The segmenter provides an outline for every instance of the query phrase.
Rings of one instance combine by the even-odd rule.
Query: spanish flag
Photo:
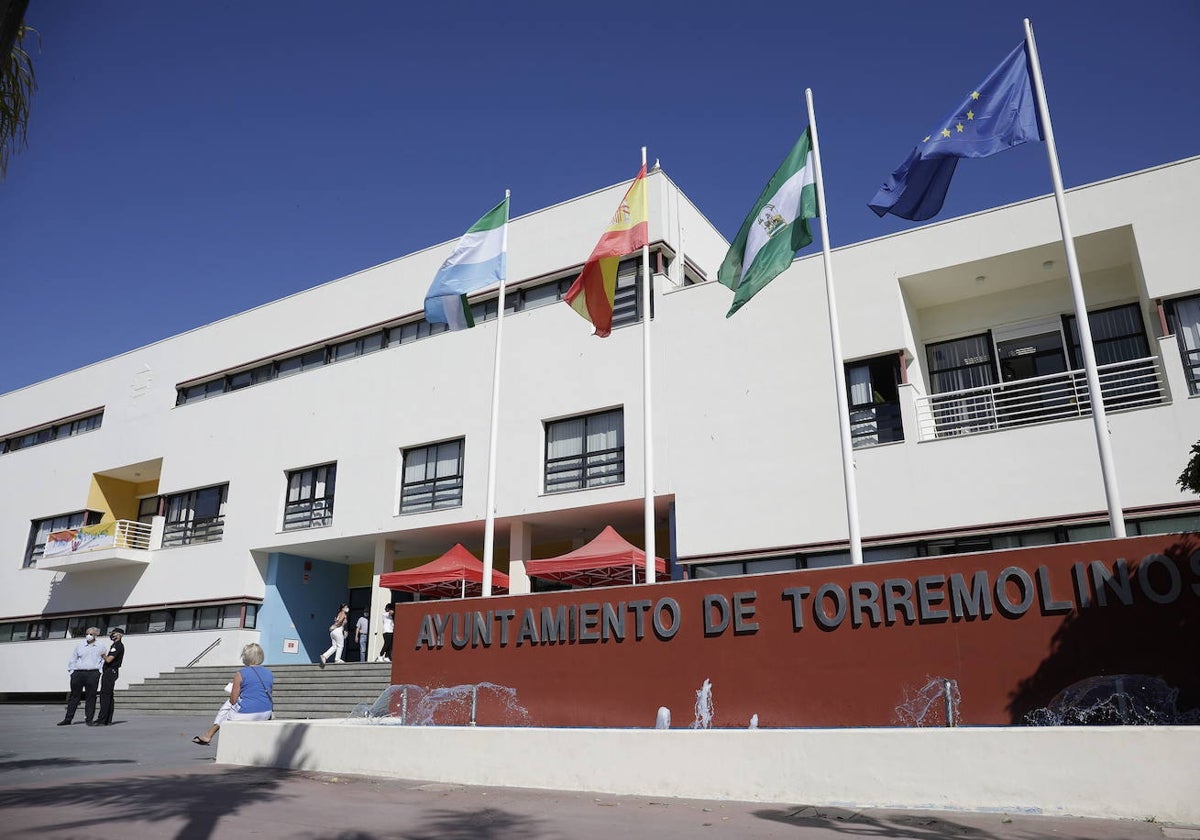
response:
[[[648,214],[645,182],[647,169],[644,163],[616,211],[606,231],[592,252],[581,273],[564,296],[565,301],[580,315],[594,325],[596,337],[610,336],[618,266],[621,258],[638,250],[648,243]]]

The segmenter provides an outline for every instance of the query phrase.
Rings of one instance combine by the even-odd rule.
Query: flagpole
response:
[[[643,320],[643,420],[644,450],[644,521],[645,579],[647,583],[656,583],[654,514],[652,417],[651,394],[651,279],[648,240],[649,221],[647,189],[643,188],[644,209],[647,222],[647,237],[642,249],[642,271],[643,281],[642,298]],[[642,147],[642,168],[647,164],[647,147]]]
[[[1095,356],[1092,336],[1073,238],[1068,220],[1064,191],[1048,105],[1045,92],[1036,45],[1030,21],[1027,17],[1024,21],[1026,43],[1030,60],[1032,80],[1045,142],[1067,263],[1076,320],[1086,377],[1112,535],[1116,538],[1125,538],[1126,531],[1119,494],[1103,397]]]
[[[811,88],[806,88],[805,93],[812,144],[812,151],[818,203],[826,286],[827,304],[835,377],[840,439],[851,561],[854,565],[863,564],[856,485],[849,419],[845,372],[842,354],[830,250],[827,218],[828,210],[825,198],[817,129]]]
[[[482,597],[491,597],[492,585],[494,557],[495,503],[497,460],[498,419],[501,364],[502,332],[504,319],[507,272],[507,253],[509,205],[510,190],[505,189],[506,213],[501,248],[504,269],[501,274],[497,304],[497,325],[496,329],[488,463],[482,588]]]

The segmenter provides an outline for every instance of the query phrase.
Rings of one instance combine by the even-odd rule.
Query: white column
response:
[[[529,523],[521,521],[515,521],[510,524],[509,531],[509,562],[510,594],[524,594],[530,592],[530,580],[525,571],[525,562],[531,558],[532,536],[532,527]]]
[[[393,545],[392,541],[380,537],[375,543],[375,551],[370,610],[367,661],[372,662],[378,658],[382,645],[382,627],[383,606],[390,601],[391,593],[380,586],[380,575],[392,571]]]

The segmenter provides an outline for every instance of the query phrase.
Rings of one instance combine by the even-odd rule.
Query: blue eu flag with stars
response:
[[[889,213],[914,221],[927,220],[940,212],[959,158],[984,158],[1026,142],[1043,139],[1031,82],[1026,45],[1022,42],[1007,58],[916,146],[903,163],[888,178],[868,206],[881,217]]]

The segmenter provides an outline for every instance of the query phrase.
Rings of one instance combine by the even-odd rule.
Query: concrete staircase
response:
[[[347,717],[355,705],[374,702],[390,683],[391,663],[347,663],[342,665],[331,664],[322,669],[314,664],[269,666],[275,678],[273,690],[274,719],[310,719]],[[114,699],[116,714],[214,715],[227,698],[224,687],[232,679],[237,668],[233,666],[205,666],[177,669],[116,690]]]

